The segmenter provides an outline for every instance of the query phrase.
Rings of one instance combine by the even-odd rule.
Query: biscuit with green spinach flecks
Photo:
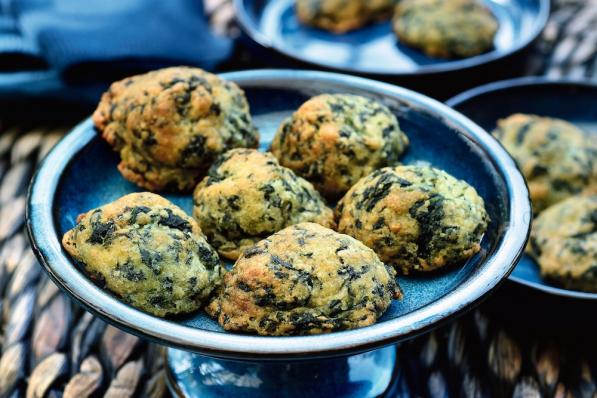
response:
[[[298,19],[304,24],[324,29],[336,33],[344,33],[348,31],[360,28],[370,23],[390,18],[396,0],[296,0],[296,10]]]
[[[493,133],[501,142],[516,161],[527,181],[535,214],[552,205],[568,197],[584,191],[597,192],[597,145],[592,142],[590,137],[574,125],[559,119],[541,117],[533,115],[517,114],[498,121],[498,127]]]
[[[531,254],[535,257],[540,267],[542,276],[567,288],[592,292],[597,292],[597,194],[571,197],[546,209],[534,220],[530,243]]]
[[[136,308],[161,317],[171,315],[197,311],[210,294],[221,282],[221,265],[217,253],[207,243],[196,222],[179,208],[164,198],[150,193],[134,193],[79,216],[77,225],[64,235],[62,242],[67,252],[82,265],[92,278]]]
[[[401,0],[396,7],[393,22],[394,31],[401,43],[420,49],[425,53],[433,57],[469,57],[481,54],[493,48],[494,44],[494,38],[498,29],[498,24],[496,19],[488,8],[479,0]]]
[[[243,250],[264,238],[290,225],[306,222],[314,222],[329,227],[335,227],[333,212],[326,205],[320,195],[309,182],[295,175],[290,169],[280,166],[275,158],[270,154],[251,149],[234,149],[221,156],[212,167],[207,176],[197,187],[194,193],[194,216],[210,242],[223,257],[236,260]]]
[[[197,68],[173,67],[127,78],[112,84],[110,88],[103,96],[93,116],[95,126],[102,136],[120,155],[121,161],[118,167],[124,177],[142,187],[153,191],[164,190],[188,191],[193,189],[218,154],[237,147],[257,147],[259,135],[251,120],[248,103],[243,92],[237,85]]]
[[[445,266],[463,262],[479,251],[481,238],[487,227],[489,218],[484,206],[484,201],[470,185],[449,175],[443,171],[431,167],[417,166],[399,166],[395,168],[384,168],[376,171],[361,180],[347,192],[336,208],[339,232],[353,236],[375,251],[382,261],[392,265],[406,273],[412,270],[419,271],[430,271]]]
[[[408,145],[408,138],[402,131],[396,118],[389,108],[372,99],[354,95],[340,94],[324,94],[312,98],[303,104],[291,117],[284,121],[278,130],[270,149],[282,165],[291,169],[311,182],[326,197],[333,199],[340,198],[356,181],[380,167],[397,165],[399,158]]]
[[[388,308],[393,298],[400,298],[401,294],[394,278],[394,271],[383,264],[373,251],[354,239],[313,223],[302,223],[287,228],[245,250],[230,272],[224,276],[224,281],[216,297],[205,309],[227,330],[242,332],[255,332],[261,335],[298,335],[323,333],[366,326],[374,323]]]

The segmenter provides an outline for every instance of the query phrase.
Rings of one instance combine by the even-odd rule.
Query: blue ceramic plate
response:
[[[496,126],[497,120],[519,112],[559,118],[566,120],[597,136],[597,84],[570,80],[551,80],[546,78],[530,77],[499,82],[479,87],[461,94],[449,100],[447,104],[469,117],[487,131],[492,131]],[[514,281],[553,294],[577,298],[597,300],[597,294],[573,291],[559,288],[545,281],[541,278],[537,264],[525,254],[509,278]]]
[[[167,320],[154,317],[134,309],[94,285],[60,247],[60,236],[74,226],[77,215],[139,189],[123,179],[117,170],[118,156],[98,137],[89,119],[80,124],[59,143],[41,165],[30,187],[27,216],[29,232],[36,254],[51,276],[62,288],[91,311],[122,328],[157,341],[189,350],[224,357],[267,358],[315,357],[363,351],[415,335],[469,307],[495,288],[509,273],[520,256],[528,235],[529,224],[523,221],[514,223],[510,220],[523,220],[531,211],[524,180],[507,154],[493,138],[472,122],[440,103],[410,91],[370,80],[320,72],[260,70],[225,74],[224,78],[237,82],[246,92],[254,119],[262,135],[262,149],[266,149],[281,121],[312,95],[339,92],[361,94],[380,100],[394,111],[411,140],[411,146],[403,159],[406,164],[424,160],[472,184],[484,198],[492,221],[482,243],[482,251],[464,265],[440,272],[398,278],[406,297],[401,301],[395,301],[377,324],[369,327],[326,335],[299,337],[259,337],[224,332],[218,324],[201,312],[190,316]],[[166,195],[191,214],[192,200],[190,195]]]
[[[261,47],[273,50],[289,58],[315,66],[359,74],[391,76],[417,75],[439,73],[470,68],[495,61],[521,51],[536,39],[542,30],[549,16],[550,0],[484,0],[499,21],[499,30],[496,36],[494,50],[478,56],[457,60],[450,60],[428,57],[421,52],[398,43],[389,21],[369,26],[344,34],[338,35],[322,30],[305,26],[298,21],[294,9],[295,0],[235,0],[236,14],[241,27],[246,35]]]

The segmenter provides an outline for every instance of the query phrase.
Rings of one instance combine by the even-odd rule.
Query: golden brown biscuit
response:
[[[385,106],[374,100],[359,96],[343,94],[324,94],[312,98],[303,104],[292,116],[282,123],[272,143],[271,150],[282,165],[291,169],[311,182],[325,197],[336,199],[343,195],[354,183],[377,168],[397,164],[400,156],[405,150],[408,144],[408,138],[401,130],[394,114]]]
[[[194,193],[194,216],[210,242],[223,257],[236,260],[244,250],[264,238],[290,225],[306,222],[314,222],[331,228],[335,227],[333,213],[310,183],[294,174],[290,169],[280,166],[275,158],[270,154],[251,149],[237,149],[226,152],[218,159],[202,182],[197,187]]]
[[[592,292],[597,292],[597,195],[587,195],[583,196],[573,196],[546,209],[534,220],[530,243],[531,252],[539,264],[542,276],[567,288]]]
[[[121,161],[118,167],[125,178],[148,190],[191,190],[203,175],[216,156],[234,147],[257,147],[259,135],[252,123],[248,104],[243,91],[236,84],[222,80],[217,76],[196,68],[184,67],[173,67],[135,76],[113,83],[110,88],[103,96],[93,116],[95,126],[102,136],[120,155]]]
[[[522,114],[516,114],[498,121],[498,127],[493,133],[501,142],[516,161],[527,181],[535,214],[552,205],[570,196],[585,191],[597,192],[597,146],[591,143],[591,139],[577,127],[563,120]]]
[[[296,10],[298,19],[304,24],[328,30],[332,32],[341,34],[351,30],[360,28],[370,23],[390,18],[395,0],[296,0]]]
[[[387,268],[370,249],[354,239],[313,223],[301,223],[287,228],[258,243],[244,252],[231,271],[225,275],[223,284],[217,296],[206,309],[226,330],[244,332],[255,332],[261,335],[281,335],[314,334],[361,327],[373,324],[388,308],[393,297],[401,297],[391,269]]]
[[[92,278],[136,308],[161,317],[172,314],[188,313],[197,310],[221,281],[221,265],[217,254],[206,242],[196,222],[179,208],[164,198],[151,193],[134,193],[79,216],[77,225],[63,236],[62,243],[66,251],[76,260],[83,265]]]
[[[429,271],[445,266],[465,261],[480,250],[480,242],[489,220],[483,200],[472,187],[465,182],[457,179],[442,171],[431,167],[415,166],[399,166],[395,168],[383,168],[362,179],[348,191],[337,207],[338,231],[354,237],[373,249],[385,263],[393,265],[407,274],[410,270]]]
[[[479,0],[400,0],[396,6],[393,22],[394,31],[402,43],[419,49],[433,57],[471,57],[485,52],[492,49],[495,35],[498,29],[498,24],[496,19],[488,8]]]

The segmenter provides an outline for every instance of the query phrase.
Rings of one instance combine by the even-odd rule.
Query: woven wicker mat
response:
[[[9,128],[0,133],[0,262],[0,342],[2,349],[0,360],[0,397],[82,397],[95,396],[118,397],[158,397],[167,396],[160,348],[110,326],[86,312],[72,302],[50,281],[33,256],[23,230],[26,188],[36,164],[70,126],[28,129]],[[397,348],[405,370],[405,384],[415,396],[533,396],[595,396],[596,386],[594,357],[569,353],[565,343],[539,337],[522,339],[503,328],[485,312],[484,306],[461,319]],[[557,0],[549,23],[531,58],[529,73],[597,79],[597,0]],[[223,32],[234,34],[236,29],[231,21],[232,11],[228,0],[214,0],[206,3],[214,24]]]

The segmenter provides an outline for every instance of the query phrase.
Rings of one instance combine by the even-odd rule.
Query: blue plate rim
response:
[[[597,88],[597,82],[590,81],[585,79],[566,77],[560,78],[545,76],[526,76],[492,82],[472,88],[456,95],[444,102],[447,106],[454,108],[475,97],[491,92],[501,91],[519,87],[530,86],[553,85],[553,86],[560,85],[586,87],[593,88]]]
[[[589,81],[578,78],[558,78],[546,76],[529,76],[498,81],[479,86],[463,92],[449,99],[445,102],[448,106],[455,109],[460,105],[482,95],[500,91],[506,91],[513,88],[545,86],[560,86],[577,87],[597,89],[597,82]],[[597,293],[593,293],[570,290],[553,286],[544,285],[533,282],[511,274],[508,279],[513,282],[552,295],[569,298],[587,300],[597,300]]]
[[[74,267],[65,254],[55,231],[52,202],[63,170],[75,154],[95,136],[90,119],[83,121],[58,143],[38,168],[29,188],[26,211],[27,229],[34,253],[54,281],[84,307],[111,323],[130,332],[164,344],[217,357],[243,359],[281,360],[287,359],[328,357],[366,351],[415,336],[462,312],[485,297],[505,280],[521,256],[528,237],[530,226],[523,215],[530,214],[530,203],[527,188],[513,161],[494,138],[467,118],[437,101],[406,89],[362,78],[325,72],[281,70],[254,70],[222,74],[223,78],[241,83],[241,85],[262,87],[290,80],[321,81],[360,89],[408,102],[415,109],[431,110],[441,117],[447,124],[456,127],[479,145],[482,150],[493,154],[490,158],[503,179],[509,193],[510,205],[509,212],[510,218],[524,221],[515,225],[507,224],[494,254],[488,257],[472,277],[438,300],[403,316],[363,328],[323,335],[284,337],[264,337],[207,331],[177,324],[150,315],[130,307],[100,289]]]
[[[489,64],[508,57],[513,56],[523,51],[538,39],[547,24],[551,11],[551,0],[539,0],[540,10],[533,32],[528,39],[513,47],[508,51],[501,53],[494,51],[472,57],[456,60],[448,60],[444,63],[436,65],[427,65],[418,67],[415,71],[394,73],[371,70],[363,70],[359,68],[333,66],[310,61],[296,56],[271,42],[266,35],[262,34],[253,24],[244,6],[244,0],[234,0],[233,2],[236,18],[241,29],[249,38],[265,49],[277,52],[291,59],[305,64],[345,73],[352,73],[369,75],[375,77],[397,77],[434,75],[471,69],[485,64]]]

